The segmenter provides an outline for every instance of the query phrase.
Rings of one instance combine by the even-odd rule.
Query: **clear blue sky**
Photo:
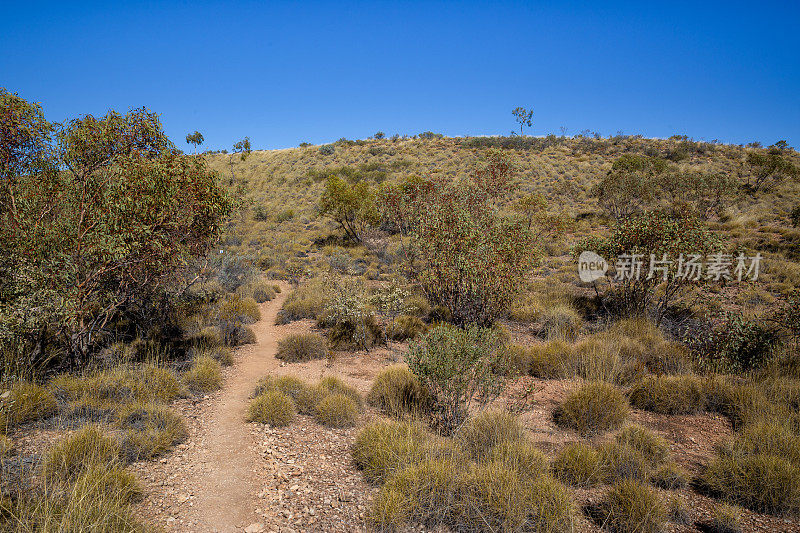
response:
[[[185,133],[198,129],[204,134],[207,148],[227,148],[247,134],[256,148],[275,148],[369,136],[376,132],[411,134],[429,130],[451,135],[506,134],[516,126],[510,112],[516,105],[535,108],[533,134],[558,133],[563,125],[569,135],[588,128],[606,135],[621,131],[659,137],[679,134],[738,143],[759,140],[767,145],[784,138],[793,146],[800,147],[800,2],[556,2],[204,2],[0,2],[0,85],[42,105],[48,118],[56,121],[83,114],[145,106],[160,113],[168,135],[183,148]]]

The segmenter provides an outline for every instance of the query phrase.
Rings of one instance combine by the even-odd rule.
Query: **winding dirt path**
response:
[[[252,438],[245,420],[249,397],[259,379],[280,365],[275,356],[278,340],[274,330],[275,319],[288,293],[288,286],[282,286],[282,291],[271,301],[261,307],[262,319],[252,326],[258,342],[238,350],[236,365],[229,371],[221,392],[202,422],[202,443],[191,456],[191,461],[199,463],[204,467],[192,469],[193,474],[187,481],[193,490],[194,498],[190,519],[199,531],[215,531],[222,532],[235,531],[259,521],[255,512],[260,484],[256,478],[254,467],[259,460],[258,454],[252,443]]]
[[[353,533],[364,530],[364,512],[373,491],[349,459],[349,449],[358,428],[332,429],[319,425],[309,417],[299,416],[297,421],[287,428],[273,429],[261,424],[247,424],[245,420],[250,395],[259,379],[267,375],[294,375],[311,383],[327,375],[335,375],[364,394],[375,375],[387,363],[385,351],[377,350],[370,354],[342,354],[333,361],[321,360],[283,365],[276,358],[278,340],[291,333],[304,333],[312,330],[313,321],[301,321],[279,326],[275,325],[276,316],[289,292],[288,285],[281,284],[282,291],[270,302],[260,305],[262,319],[252,326],[257,343],[237,348],[233,367],[226,368],[223,389],[205,396],[194,396],[176,401],[172,406],[187,422],[189,433],[188,439],[157,461],[142,461],[132,466],[143,485],[144,495],[138,511],[149,522],[169,532],[192,533],[228,532],[249,533],[296,533],[309,531]],[[367,411],[363,419],[374,416]]]

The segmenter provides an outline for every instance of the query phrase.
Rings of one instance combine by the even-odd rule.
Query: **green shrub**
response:
[[[559,453],[554,460],[552,466],[554,474],[565,483],[579,487],[592,487],[603,480],[603,467],[600,455],[594,448],[584,443],[567,444]]]
[[[632,480],[624,480],[615,484],[607,494],[599,507],[599,520],[612,531],[619,533],[658,533],[662,531],[666,515],[665,510],[656,493],[646,485]]]
[[[639,481],[645,481],[649,479],[650,466],[645,457],[640,451],[627,445],[621,444],[614,442],[602,443],[598,448],[604,480],[611,483],[624,479],[629,479]]]
[[[18,381],[11,386],[9,398],[0,404],[5,420],[4,426],[10,426],[22,424],[51,416],[56,413],[58,409],[56,399],[50,391],[43,387],[34,383],[23,381]]]
[[[124,432],[120,444],[122,458],[129,463],[153,458],[166,452],[173,446],[185,440],[188,433],[184,420],[166,407],[150,404],[134,404],[123,407],[118,414],[117,424]]]
[[[713,342],[717,344],[717,357],[730,364],[733,370],[746,371],[760,367],[769,360],[773,353],[773,350],[780,340],[777,330],[770,325],[760,320],[750,320],[739,314],[728,315],[725,325],[717,331]]]
[[[490,330],[471,327],[466,329],[442,325],[434,328],[412,346],[406,357],[409,368],[417,377],[424,388],[431,393],[434,422],[444,434],[450,434],[463,422],[473,401],[486,401],[501,390],[503,383],[491,370],[498,366],[500,358],[499,343],[495,333]]]
[[[622,445],[627,445],[639,451],[645,458],[651,466],[658,466],[664,463],[667,459],[669,455],[669,444],[662,438],[654,434],[641,426],[633,425],[622,430],[616,437],[616,442]]]
[[[702,411],[706,405],[706,396],[701,382],[693,376],[650,376],[635,385],[630,392],[629,396],[632,405],[637,408],[662,414],[692,414]]]
[[[320,423],[328,427],[339,428],[350,427],[354,426],[357,420],[359,412],[359,408],[355,401],[349,396],[339,393],[331,393],[324,398],[316,405],[315,412],[315,419]]]
[[[291,334],[281,339],[278,343],[278,350],[275,358],[288,362],[303,362],[318,359],[324,359],[327,355],[327,348],[325,339],[321,336],[317,334],[310,333],[308,334]]]
[[[717,504],[712,511],[711,522],[709,526],[710,533],[742,533],[741,516],[741,510],[734,506],[727,504]]]
[[[488,458],[493,448],[498,445],[505,442],[515,442],[523,440],[523,429],[521,423],[510,413],[502,411],[485,411],[467,420],[467,421],[457,432],[457,436],[463,447],[474,459],[481,461]]]
[[[651,475],[650,480],[657,487],[668,490],[675,490],[685,488],[688,484],[688,473],[677,465],[673,463],[669,463],[660,467]]]
[[[221,365],[214,359],[206,355],[197,358],[193,361],[192,366],[183,376],[184,382],[189,389],[197,393],[208,393],[220,389],[222,385]]]
[[[430,398],[426,390],[420,385],[419,381],[409,369],[403,365],[394,365],[384,369],[377,375],[367,396],[368,403],[380,409],[388,415],[397,418],[407,415],[417,416],[425,412],[429,407]]]
[[[104,435],[98,427],[92,426],[87,426],[56,444],[46,455],[42,471],[45,479],[49,482],[54,483],[66,481],[74,481],[81,474],[91,467],[97,465],[115,465],[119,462],[120,448],[116,441],[112,438]]]
[[[618,388],[608,383],[596,382],[583,385],[575,391],[571,392],[557,408],[554,414],[555,421],[561,426],[573,428],[585,435],[592,434],[620,427],[627,417],[629,411],[628,402]]]
[[[274,427],[283,427],[288,425],[295,419],[295,406],[290,397],[278,390],[272,389],[259,394],[251,403],[248,409],[247,421],[268,424]]]
[[[526,276],[535,262],[533,234],[523,222],[502,216],[494,206],[510,185],[511,168],[505,154],[498,150],[490,150],[483,153],[483,159],[473,176],[436,181],[413,178],[399,184],[383,188],[377,203],[383,210],[382,214],[408,237],[421,266],[414,270],[415,279],[432,302],[447,308],[455,323],[460,326],[489,326],[514,302]]]

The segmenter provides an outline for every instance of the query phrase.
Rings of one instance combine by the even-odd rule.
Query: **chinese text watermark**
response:
[[[705,256],[701,254],[681,254],[676,257],[671,257],[666,254],[659,255],[651,254],[647,257],[643,254],[621,254],[615,259],[613,280],[620,281],[660,279],[665,282],[671,275],[675,278],[688,281],[697,281],[706,280],[711,281],[734,280],[740,282],[744,280],[756,281],[760,274],[763,256],[759,253],[753,256],[747,256],[743,253],[737,254],[716,253]],[[600,279],[605,276],[609,268],[608,262],[596,252],[583,251],[578,258],[578,270],[581,281],[590,282]]]

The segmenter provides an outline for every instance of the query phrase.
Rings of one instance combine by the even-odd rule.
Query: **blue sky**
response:
[[[0,0],[0,85],[42,104],[50,120],[145,106],[160,113],[167,133],[182,148],[186,132],[201,130],[208,148],[227,148],[246,134],[257,148],[294,147],[300,142],[324,143],[343,137],[364,138],[377,132],[412,134],[430,130],[450,135],[506,134],[516,126],[510,111],[517,106],[534,108],[533,134],[559,133],[563,126],[569,135],[588,129],[607,135],[620,131],[660,137],[678,133],[701,139],[740,143],[758,140],[768,145],[782,138],[800,147],[800,2],[769,3],[705,2],[341,2],[7,2]]]

